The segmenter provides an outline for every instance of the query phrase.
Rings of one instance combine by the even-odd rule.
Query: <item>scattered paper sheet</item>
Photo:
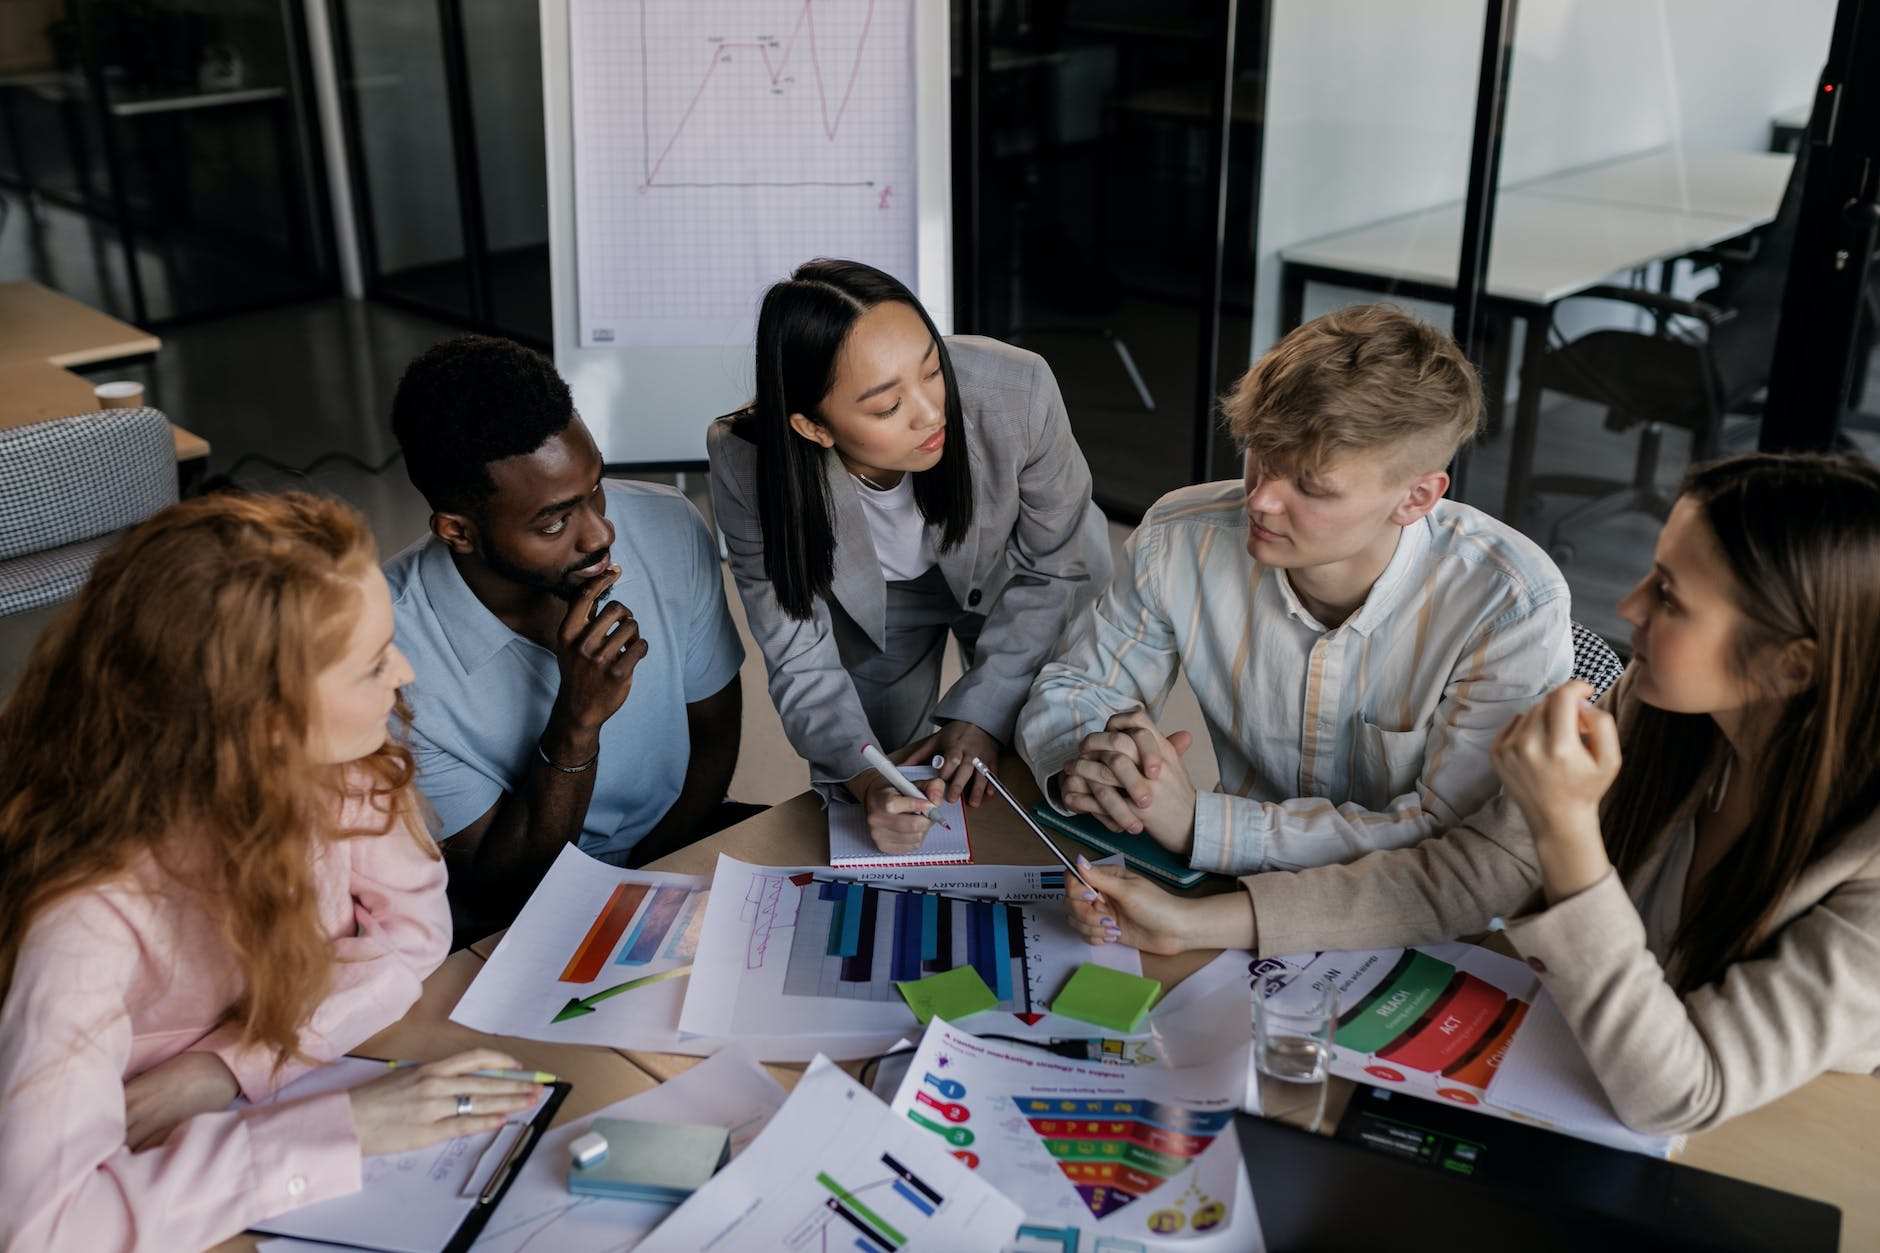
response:
[[[1041,1040],[1147,1034],[1110,1032],[1047,1012],[1049,1002],[1079,966],[1089,961],[1139,975],[1140,955],[1122,945],[1090,946],[1069,926],[1061,867],[971,866],[837,872],[825,867],[771,868],[719,857],[680,1024],[683,1033],[719,1038],[773,1037],[752,1049],[767,1061],[799,1060],[861,1042],[871,1046],[843,1056],[872,1056],[917,1024],[894,983],[964,966],[973,967],[998,998],[998,1007],[964,1020],[969,1029]]]
[[[570,844],[560,855],[451,1014],[452,1020],[481,1031],[560,1043],[580,1043],[622,1048],[671,1048],[705,906],[708,882],[704,877],[615,868],[584,854]]]
[[[1012,1239],[1023,1214],[1019,1207],[916,1128],[891,1114],[885,1104],[825,1058],[817,1058],[764,1133],[706,1186],[686,1201],[639,1247],[693,1253],[704,1250],[1000,1249]]]
[[[926,1032],[891,1107],[1026,1209],[1023,1246],[1067,1251],[1144,1247],[1189,1248],[1231,1237],[1223,1247],[1245,1248],[1257,1242],[1251,1205],[1240,1205],[1242,1157],[1233,1125],[1244,1089],[1247,1042],[1207,1066],[1183,1069],[1067,1059],[1038,1050],[979,1038],[938,1020]]]
[[[1650,1136],[1632,1130],[1621,1123],[1571,1030],[1551,996],[1542,988],[1532,1003],[1525,1020],[1499,1066],[1488,1093],[1488,1104],[1578,1136],[1614,1147],[1666,1157],[1683,1141],[1683,1137]]]
[[[565,1188],[571,1142],[587,1130],[595,1117],[715,1124],[731,1131],[733,1157],[754,1139],[785,1101],[785,1090],[745,1051],[730,1047],[658,1087],[547,1131],[472,1247],[485,1253],[608,1253],[631,1249],[675,1210],[671,1205],[575,1196]],[[321,1253],[358,1247],[283,1238],[262,1243],[263,1253]]]
[[[1261,959],[1253,967],[1255,995],[1278,1004],[1321,982],[1334,981],[1339,987],[1339,1021],[1335,1034],[1331,1073],[1394,1091],[1455,1103],[1503,1117],[1518,1117],[1568,1134],[1626,1149],[1667,1157],[1676,1139],[1639,1135],[1618,1122],[1570,1033],[1525,963],[1469,944],[1448,943],[1402,949],[1319,953]],[[1517,1061],[1516,1105],[1501,1094],[1508,1060]]]
[[[571,1142],[587,1131],[595,1117],[717,1125],[729,1129],[734,1160],[760,1133],[786,1101],[786,1091],[744,1050],[732,1045],[656,1088],[550,1130],[520,1173],[473,1248],[482,1253],[611,1253],[636,1247],[644,1237],[674,1212],[674,1205],[576,1196],[566,1188]]]

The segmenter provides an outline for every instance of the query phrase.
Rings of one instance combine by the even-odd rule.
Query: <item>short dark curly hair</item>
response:
[[[468,334],[436,343],[410,362],[397,386],[390,419],[412,483],[436,511],[470,511],[486,502],[495,489],[486,467],[494,461],[530,453],[567,427],[575,416],[570,390],[546,355],[509,340]]]

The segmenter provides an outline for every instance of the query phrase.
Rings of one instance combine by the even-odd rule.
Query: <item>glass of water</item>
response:
[[[1300,981],[1272,991],[1256,980],[1254,1000],[1254,1056],[1263,1115],[1317,1129],[1324,1112],[1332,1044],[1338,1014],[1336,986],[1329,981],[1319,988]]]

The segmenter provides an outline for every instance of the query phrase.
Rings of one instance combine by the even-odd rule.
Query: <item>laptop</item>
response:
[[[1356,1091],[1334,1138],[1242,1114],[1236,1124],[1268,1250],[1279,1253],[1301,1250],[1439,1250],[1444,1253],[1483,1248],[1534,1250],[1780,1250],[1786,1253],[1838,1250],[1841,1215],[1837,1207],[1705,1171],[1594,1144],[1538,1128],[1367,1086]]]

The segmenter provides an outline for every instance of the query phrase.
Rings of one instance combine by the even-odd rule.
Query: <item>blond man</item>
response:
[[[1476,373],[1449,336],[1388,305],[1343,308],[1299,327],[1258,361],[1223,400],[1224,419],[1244,455],[1244,479],[1185,487],[1161,498],[1144,517],[1110,586],[1038,676],[1016,726],[1017,746],[1053,805],[1156,840],[1200,869],[1235,874],[1346,862],[1375,849],[1410,845],[1461,820],[1497,792],[1489,748],[1503,725],[1571,674],[1569,593],[1559,571],[1537,545],[1473,507],[1444,499],[1451,456],[1477,429],[1482,402]],[[1219,791],[1198,795],[1181,759],[1193,734],[1156,725],[1179,667],[1194,689],[1222,771]]]

